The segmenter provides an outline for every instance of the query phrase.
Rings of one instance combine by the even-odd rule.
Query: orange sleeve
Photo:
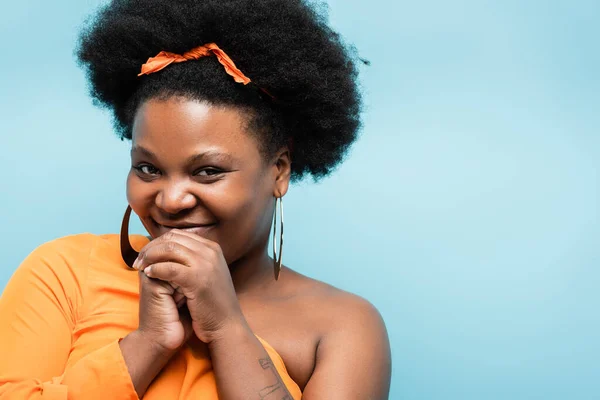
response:
[[[0,399],[31,400],[35,399],[56,400],[102,400],[109,398],[116,400],[138,400],[117,341],[90,353],[65,370],[72,343],[72,333],[84,303],[87,267],[90,254],[96,239],[94,235],[77,235],[53,241],[42,245],[27,257],[11,278],[0,298]]]

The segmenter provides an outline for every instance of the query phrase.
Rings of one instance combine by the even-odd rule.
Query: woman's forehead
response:
[[[241,135],[246,135],[247,118],[244,112],[233,107],[217,106],[204,102],[174,98],[165,100],[150,100],[142,104],[135,115],[133,127],[134,139],[179,141],[209,139],[219,139],[226,140],[232,137],[239,141]]]
[[[133,149],[139,149],[143,152],[177,154],[185,158],[192,157],[197,154],[225,154],[242,155],[249,152],[258,154],[258,144],[254,135],[249,134],[247,130],[247,116],[244,111],[233,107],[216,106],[206,102],[176,98],[164,100],[160,99],[150,100],[141,105],[135,117],[133,128]]]

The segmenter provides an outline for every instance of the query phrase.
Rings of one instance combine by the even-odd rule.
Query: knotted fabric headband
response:
[[[178,63],[201,58],[206,56],[215,55],[220,63],[225,69],[226,73],[233,77],[236,82],[246,85],[252,81],[239,70],[229,56],[214,43],[209,43],[204,45],[196,47],[182,55],[170,52],[162,51],[155,56],[148,59],[146,63],[142,65],[141,71],[137,76],[146,75],[159,71],[174,63]]]

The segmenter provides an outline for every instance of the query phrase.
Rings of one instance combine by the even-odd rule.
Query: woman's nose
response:
[[[176,214],[184,210],[192,208],[196,205],[197,199],[189,190],[185,182],[169,182],[160,190],[156,197],[155,202],[156,206],[163,210],[165,213],[172,214]]]

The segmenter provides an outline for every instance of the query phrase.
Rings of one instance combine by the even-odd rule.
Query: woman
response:
[[[281,265],[283,216],[282,201],[290,182],[310,175],[316,179],[324,177],[341,161],[359,129],[360,96],[357,90],[355,60],[339,38],[309,4],[300,0],[219,1],[114,0],[105,6],[82,34],[76,56],[87,71],[93,100],[112,111],[118,135],[132,141],[131,170],[127,179],[127,209],[120,235],[76,235],[49,242],[35,250],[17,270],[1,297],[0,399],[301,399],[387,399],[391,360],[386,330],[378,312],[365,300],[309,278]],[[127,235],[130,209],[138,215],[150,236]],[[272,224],[276,227],[273,260],[267,249]]]

